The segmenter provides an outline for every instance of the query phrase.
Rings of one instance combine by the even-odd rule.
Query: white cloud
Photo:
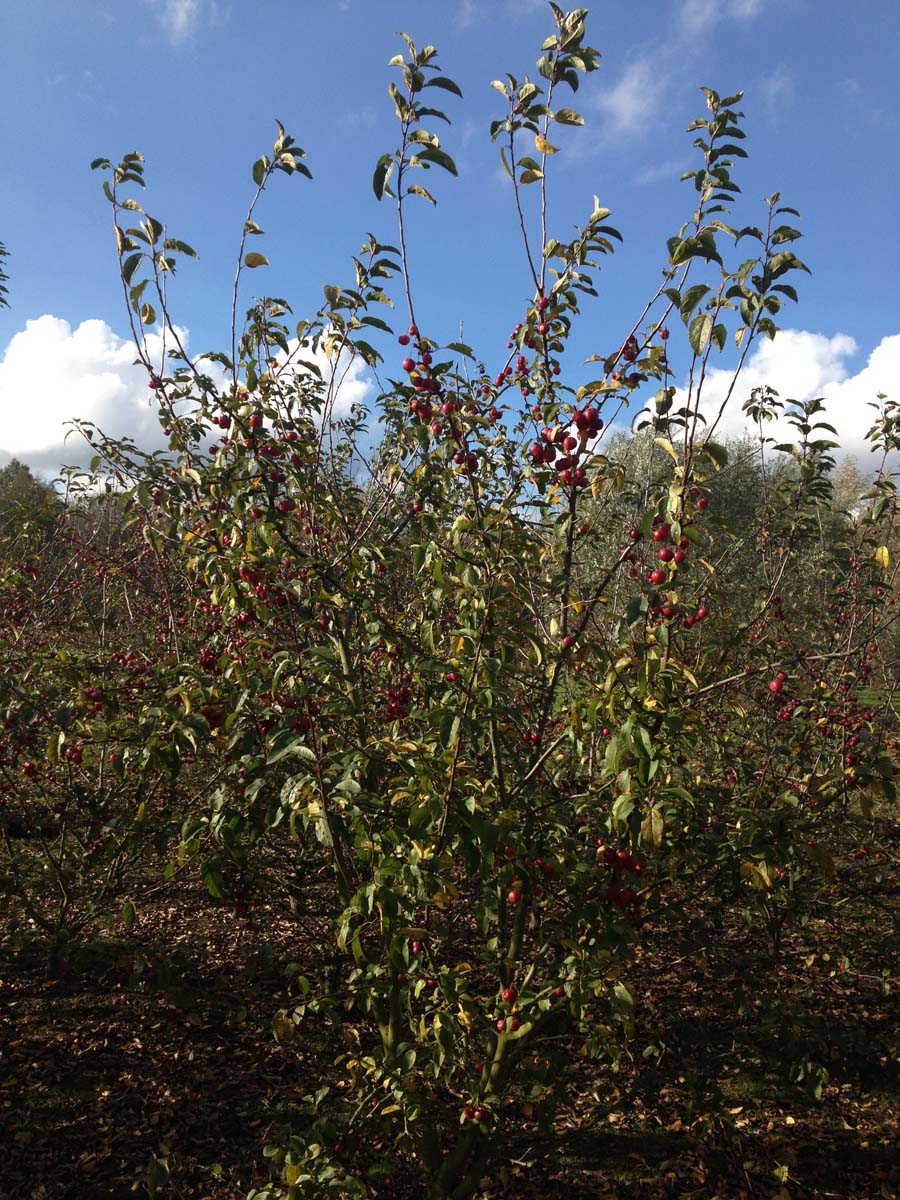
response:
[[[764,6],[765,0],[734,0],[731,8],[733,15],[739,19],[751,19],[759,14]]]
[[[69,323],[50,314],[27,322],[25,329],[13,336],[0,363],[0,461],[14,456],[40,470],[56,472],[62,462],[85,464],[91,453],[81,436],[72,433],[66,443],[67,422],[75,418],[91,421],[113,437],[129,436],[146,450],[162,445],[154,408],[149,407],[146,370],[133,364],[137,354],[132,343],[119,337],[103,320],[87,320],[73,330]],[[160,337],[148,335],[148,347],[153,358],[160,357]]]
[[[13,337],[0,361],[0,465],[14,456],[42,473],[56,474],[63,463],[85,466],[93,454],[86,441],[66,424],[76,419],[92,422],[99,430],[113,438],[129,437],[144,451],[164,448],[168,441],[162,436],[143,366],[135,365],[136,351],[131,341],[121,338],[102,320],[86,320],[74,329],[67,321],[49,314],[31,321]],[[342,353],[334,369],[322,350],[312,357],[331,386],[334,416],[346,415],[352,403],[368,401],[377,388],[363,360]],[[159,333],[147,334],[148,352],[153,363],[161,359],[162,345]],[[221,370],[209,364],[200,364],[205,372],[218,379]],[[183,343],[187,345],[188,331],[178,329]]]
[[[778,120],[790,106],[793,100],[795,88],[793,78],[783,67],[774,71],[763,79],[760,89],[763,103],[770,119],[774,121]]]
[[[606,116],[608,123],[603,132],[604,136],[616,138],[630,136],[646,129],[660,107],[666,84],[665,77],[657,64],[647,58],[640,58],[630,63],[621,78],[610,90],[599,90],[595,101],[597,108]]]
[[[825,402],[824,419],[836,428],[840,445],[839,455],[854,454],[863,460],[869,455],[865,435],[874,420],[874,410],[868,407],[881,392],[900,402],[897,381],[900,377],[900,333],[884,337],[870,354],[866,364],[853,374],[847,363],[859,351],[856,341],[847,334],[837,333],[832,336],[798,330],[782,330],[773,341],[766,340],[758,344],[747,360],[727,410],[716,430],[716,436],[736,436],[746,431],[748,426],[740,407],[754,387],[768,384],[778,392],[781,399],[802,401],[821,396]],[[709,420],[714,419],[727,392],[732,372],[715,368],[709,373],[704,384],[702,410]],[[777,422],[766,428],[767,435],[786,440],[792,431],[782,422]]]
[[[160,22],[170,40],[176,45],[187,41],[195,32],[202,20],[213,24],[218,18],[219,12],[217,0],[145,0],[157,13]]]
[[[687,32],[694,34],[707,30],[723,19],[749,20],[757,16],[763,7],[765,0],[682,0],[680,16],[682,25]]]

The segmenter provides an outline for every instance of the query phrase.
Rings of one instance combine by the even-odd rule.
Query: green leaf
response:
[[[307,745],[302,736],[292,736],[266,757],[267,765],[272,765],[288,757],[298,757],[308,761],[315,762],[315,754]]]
[[[252,171],[253,180],[259,187],[263,186],[269,162],[265,156],[261,156],[254,164]]]
[[[382,319],[374,316],[366,316],[361,318],[360,325],[376,328],[388,333],[393,332],[390,326]]]
[[[584,118],[577,112],[567,108],[557,110],[552,117],[556,122],[565,125],[584,126]]]
[[[373,178],[373,189],[378,200],[382,199],[385,192],[387,183],[393,170],[394,160],[390,154],[383,154],[379,159],[377,163]]]
[[[368,342],[361,340],[356,340],[352,343],[355,349],[369,366],[374,368],[378,362],[383,361],[382,357]]]
[[[713,442],[706,442],[703,447],[706,454],[716,465],[720,469],[724,468],[727,464],[728,460],[728,450],[723,446]]]
[[[680,310],[682,319],[686,326],[693,311],[704,297],[708,294],[711,289],[706,284],[697,284],[687,289],[682,298],[680,304]]]
[[[457,177],[458,173],[457,168],[452,158],[445,152],[433,146],[428,146],[417,154],[420,160],[439,165],[453,175]]]
[[[143,293],[149,283],[149,279],[144,279],[129,290],[129,294],[132,310],[138,315],[140,311],[141,301]]]
[[[155,245],[158,240],[164,231],[163,225],[157,220],[148,215],[145,222],[142,227],[144,228],[150,238],[151,244]]]
[[[245,255],[244,261],[244,265],[249,268],[254,269],[263,266],[269,265],[268,261],[264,255],[256,252],[250,252]]]
[[[799,269],[811,274],[808,267],[803,263],[790,251],[783,251],[773,256],[765,266],[771,278],[776,278],[792,269]]]
[[[156,321],[156,311],[150,303],[144,303],[141,308],[140,315],[141,322],[145,325],[153,325]]]
[[[170,250],[178,252],[195,259],[199,257],[196,252],[186,243],[177,239],[172,239],[168,238],[164,240],[164,250]]]
[[[454,94],[462,98],[463,94],[457,84],[446,76],[438,75],[428,80],[424,85],[426,87],[436,87]]]
[[[798,303],[798,295],[795,288],[792,285],[784,284],[773,285],[772,291],[783,294],[795,303]]]
[[[694,317],[690,324],[688,336],[689,343],[695,354],[701,355],[711,337],[714,322],[712,313],[701,313]]]
[[[130,283],[143,256],[142,252],[131,255],[124,260],[122,267],[122,277],[126,284]]]
[[[224,878],[221,869],[217,863],[206,863],[202,870],[202,877],[205,885],[210,896],[217,899],[222,899],[225,894],[225,887]]]

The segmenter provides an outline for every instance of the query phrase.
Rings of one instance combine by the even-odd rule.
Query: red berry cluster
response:
[[[591,406],[581,410],[576,409],[573,414],[573,422],[580,436],[575,436],[562,426],[544,428],[541,432],[540,439],[531,445],[528,452],[534,466],[554,465],[559,474],[560,481],[566,486],[585,488],[588,482],[586,471],[578,462],[588,439],[597,436],[604,426],[596,408]]]
[[[597,844],[601,860],[613,875],[615,882],[606,886],[603,893],[603,898],[609,905],[636,916],[640,906],[640,898],[633,888],[619,886],[624,875],[638,875],[644,871],[645,863],[638,859],[625,849],[618,849],[607,845],[600,839]]]
[[[410,685],[412,681],[412,677],[409,671],[403,671],[398,678],[398,686],[384,689],[383,693],[387,715],[390,720],[396,719],[401,720],[407,716],[412,696]]]

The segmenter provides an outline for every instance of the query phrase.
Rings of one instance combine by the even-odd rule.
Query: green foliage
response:
[[[5,542],[16,539],[27,531],[40,541],[47,537],[55,527],[62,510],[62,505],[53,486],[35,477],[27,466],[14,458],[0,469],[0,553]]]

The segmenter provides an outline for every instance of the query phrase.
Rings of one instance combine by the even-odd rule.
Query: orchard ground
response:
[[[825,1198],[864,1200],[897,1196],[900,1098],[900,1032],[897,1020],[900,896],[895,873],[872,861],[869,884],[861,889],[855,860],[839,860],[840,928],[819,920],[791,932],[776,963],[756,936],[736,925],[723,930],[706,922],[702,906],[693,910],[695,924],[676,939],[650,923],[628,980],[637,996],[634,1033],[615,1069],[582,1059],[576,1040],[560,1029],[558,1045],[567,1059],[565,1100],[550,1134],[539,1131],[525,1097],[511,1098],[504,1108],[502,1138],[510,1158],[506,1182],[486,1180],[478,1195],[495,1200],[566,1197]],[[272,1038],[272,1018],[290,999],[283,969],[294,960],[313,970],[329,925],[314,912],[329,905],[326,882],[309,892],[311,912],[299,917],[262,879],[251,919],[213,901],[200,883],[189,878],[161,888],[150,878],[143,914],[131,934],[93,939],[73,953],[62,978],[48,980],[38,947],[25,959],[5,953],[2,963],[2,1159],[0,1191],[5,1200],[146,1196],[151,1162],[158,1161],[156,1196],[239,1200],[269,1177],[260,1146],[304,1129],[296,1108],[299,1096],[340,1080],[330,1060],[371,1035],[358,1012],[328,1024],[310,1018],[289,1041]],[[416,1198],[420,1187],[391,1161],[390,1145],[347,1147],[347,1160],[367,1170],[381,1154],[393,1183],[379,1183],[377,1195]],[[740,967],[732,979],[717,973],[717,953]],[[459,912],[459,956],[464,957],[465,912]],[[744,1014],[731,1001],[743,989]],[[761,1026],[750,1018],[769,1007]]]

